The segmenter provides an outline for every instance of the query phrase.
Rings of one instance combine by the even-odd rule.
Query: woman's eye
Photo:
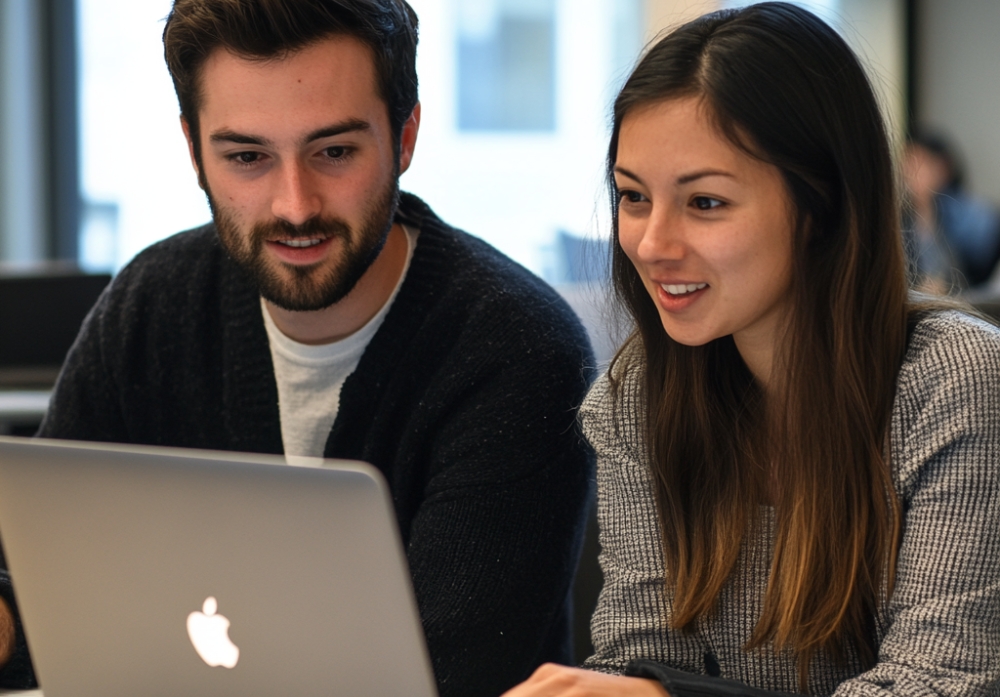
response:
[[[723,205],[722,201],[706,196],[697,196],[692,201],[693,205],[700,210],[710,210]]]
[[[646,200],[643,195],[633,190],[619,190],[618,194],[620,202],[636,203],[640,203]]]

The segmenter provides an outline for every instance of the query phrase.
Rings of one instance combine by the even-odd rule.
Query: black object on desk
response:
[[[110,274],[92,274],[63,270],[0,274],[0,388],[51,388],[85,317],[111,279]]]

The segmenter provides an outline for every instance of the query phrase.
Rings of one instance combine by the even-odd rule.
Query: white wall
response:
[[[921,10],[917,60],[918,88],[917,119],[919,124],[939,130],[955,142],[966,164],[968,188],[1000,205],[1000,3],[996,0],[923,0]]]
[[[883,113],[896,140],[901,143],[906,127],[906,62],[905,7],[902,0],[840,0],[839,13],[842,17],[839,28],[866,68],[881,103]]]
[[[721,4],[720,0],[646,0],[646,21],[647,25],[646,40],[651,41],[666,30],[676,27],[701,15],[718,9]]]
[[[872,80],[893,133],[900,138],[905,127],[906,94],[905,33],[904,0],[792,0],[798,4],[809,8],[834,25],[860,57]],[[647,0],[647,39],[652,39],[665,28],[673,27],[719,7],[750,4],[746,1],[732,0]],[[1000,7],[999,0],[982,0],[995,2]]]

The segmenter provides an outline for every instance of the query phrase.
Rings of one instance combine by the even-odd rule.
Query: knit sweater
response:
[[[576,426],[576,410],[588,387],[593,361],[585,332],[569,308],[551,288],[483,242],[443,224],[420,200],[404,193],[397,219],[421,230],[411,265],[390,311],[342,389],[339,411],[326,444],[325,457],[363,460],[377,466],[389,484],[441,697],[453,695],[496,695],[527,677],[540,662],[571,660],[568,598],[581,543],[587,502],[593,479],[593,457]],[[143,252],[119,274],[88,317],[63,369],[39,436],[266,453],[282,453],[277,388],[257,290],[223,250],[211,225],[166,239]]]
[[[878,658],[875,667],[863,672],[856,657],[839,666],[822,654],[810,663],[809,693],[853,697],[999,695],[1000,691],[1000,419],[1000,329],[952,311],[930,314],[916,325],[898,377],[890,428],[891,476],[903,510],[904,525],[893,594],[877,619]],[[682,633],[667,626],[670,610],[649,461],[635,426],[641,410],[640,377],[635,369],[626,377],[624,401],[615,409],[607,376],[596,382],[580,411],[586,435],[598,453],[598,513],[605,584],[591,624],[595,654],[584,665],[599,670],[660,679],[674,697],[697,695],[766,695],[768,691],[797,692],[795,657],[786,652],[743,650],[760,615],[772,557],[775,520],[768,507],[756,535],[745,541],[737,567],[721,593],[715,614],[700,620],[694,633]]]

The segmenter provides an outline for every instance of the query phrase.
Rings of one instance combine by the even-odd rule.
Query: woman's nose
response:
[[[638,257],[645,263],[654,263],[660,261],[681,261],[687,253],[687,246],[681,221],[670,210],[654,210],[649,217],[637,250]]]

